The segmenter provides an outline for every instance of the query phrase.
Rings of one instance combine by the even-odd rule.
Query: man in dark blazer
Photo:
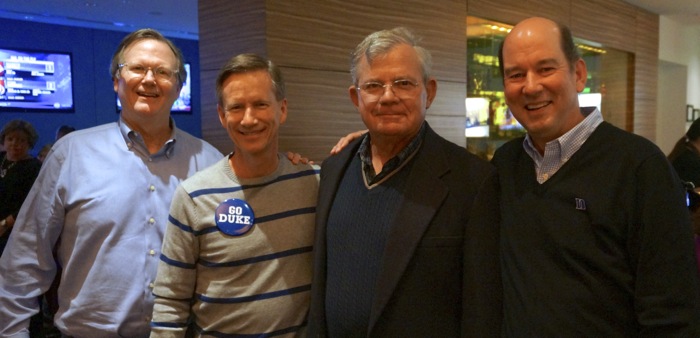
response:
[[[496,183],[492,166],[436,134],[425,121],[425,114],[436,95],[437,83],[430,75],[430,53],[418,45],[412,33],[403,27],[373,33],[358,45],[353,55],[351,70],[353,81],[349,94],[369,132],[323,162],[317,212],[314,274],[308,332],[310,337],[494,337],[500,335],[502,289],[499,270]]]

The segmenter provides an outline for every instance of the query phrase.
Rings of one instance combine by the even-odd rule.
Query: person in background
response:
[[[56,131],[55,141],[57,141],[64,136],[76,130],[77,129],[73,127],[68,125],[61,125]]]
[[[30,155],[30,151],[38,141],[38,134],[33,126],[27,121],[16,119],[5,124],[0,132],[0,142],[6,151],[0,152],[0,255],[2,255],[17,218],[21,205],[29,192],[40,170],[41,163]]]
[[[499,53],[506,103],[515,117],[527,131],[527,136],[509,141],[497,150],[492,160],[499,174],[501,225],[501,249],[504,296],[504,337],[567,337],[584,336],[607,337],[699,337],[697,327],[700,322],[700,283],[695,263],[690,222],[685,203],[683,186],[662,152],[650,140],[619,129],[604,121],[598,108],[579,107],[577,94],[585,88],[587,76],[586,64],[577,52],[569,28],[544,18],[529,18],[518,23],[504,39]]]
[[[53,143],[48,143],[44,145],[39,151],[36,158],[43,163],[50,150],[53,145]]]
[[[214,333],[226,336],[303,336],[310,299],[314,223],[320,170],[317,166],[293,164],[278,150],[279,128],[287,119],[287,104],[284,81],[281,72],[272,62],[254,54],[241,54],[230,59],[222,68],[216,80],[219,119],[232,140],[233,152],[214,165],[185,180],[177,190],[172,203],[154,290],[156,296],[151,337],[184,337],[188,328],[198,337]]]
[[[431,55],[408,29],[401,27],[369,34],[352,53],[350,97],[369,132],[323,162],[318,202],[314,251],[315,259],[309,327],[309,337],[454,337],[467,336],[496,337],[500,334],[501,296],[498,249],[498,233],[495,171],[491,165],[436,134],[425,120],[426,113],[437,94],[437,82],[431,75]]]
[[[691,195],[700,191],[700,119],[695,119],[686,132],[684,136],[679,139],[669,154],[668,159],[672,164],[682,181],[693,185],[689,189],[688,202],[699,200],[693,197],[700,197],[699,195]],[[700,268],[700,206],[689,205],[693,222],[695,237],[694,235],[699,270]]]
[[[178,183],[196,172],[219,161],[223,155],[211,145],[177,128],[170,115],[170,109],[186,76],[181,52],[173,43],[153,29],[142,29],[129,34],[122,40],[113,56],[110,68],[114,88],[123,108],[118,121],[74,132],[56,142],[45,161],[37,180],[20,211],[7,247],[0,261],[0,336],[26,337],[29,318],[39,310],[38,297],[50,287],[58,268],[62,269],[58,293],[58,309],[54,323],[64,336],[83,337],[148,337],[154,298],[152,292],[162,240],[168,217],[168,207]]]
[[[695,119],[684,135],[678,140],[668,156],[668,160],[670,161],[682,180],[686,182],[692,182],[694,186],[700,188],[700,119]]]
[[[41,162],[31,156],[30,151],[36,143],[39,137],[34,127],[27,121],[18,119],[7,122],[0,133],[0,142],[6,150],[0,153],[0,201],[0,257],[7,244],[20,209],[33,184],[39,173],[41,166]],[[32,337],[42,337],[41,315],[32,316],[29,330]]]
[[[76,130],[73,126],[63,125],[56,130],[55,141],[57,141],[64,136]],[[42,163],[46,157],[51,149],[54,143],[46,143],[40,150],[37,155],[37,160],[38,158]]]

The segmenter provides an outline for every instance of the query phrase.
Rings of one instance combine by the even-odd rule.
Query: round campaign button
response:
[[[244,201],[240,199],[227,199],[220,204],[216,209],[215,216],[215,221],[217,226],[220,231],[228,235],[235,236],[239,236],[248,232],[252,227],[254,223],[254,213],[251,207]]]

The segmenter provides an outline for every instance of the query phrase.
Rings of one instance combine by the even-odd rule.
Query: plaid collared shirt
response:
[[[545,146],[544,157],[538,152],[528,134],[525,138],[523,145],[524,149],[533,160],[535,165],[537,180],[540,184],[545,182],[559,170],[580,148],[597,127],[603,120],[601,112],[596,107],[584,107],[580,109],[582,114],[586,116],[583,121],[566,133],[557,139],[548,142]]]
[[[372,163],[371,146],[371,142],[369,133],[367,133],[360,146],[357,152],[362,163],[362,169],[365,181],[369,187],[370,186],[381,183],[381,181],[400,169],[419,149],[425,134],[425,121],[419,131],[412,141],[402,150],[399,153],[384,164],[380,173],[376,174]]]

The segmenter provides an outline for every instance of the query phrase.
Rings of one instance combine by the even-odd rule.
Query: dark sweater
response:
[[[497,151],[492,162],[498,168],[501,190],[502,239],[501,243],[504,292],[504,334],[509,337],[564,337],[587,336],[609,337],[664,336],[698,336],[688,330],[692,323],[700,323],[700,283],[695,265],[691,229],[681,184],[661,151],[646,139],[623,131],[604,122],[594,132],[575,155],[543,185],[537,183],[532,159],[523,151],[522,138],[509,142]]]
[[[0,219],[4,219],[11,215],[16,219],[23,202],[31,189],[32,186],[37,177],[41,167],[41,162],[37,159],[32,157],[16,162],[7,169],[5,177],[0,178]],[[9,238],[11,232],[11,228],[0,237],[0,255],[2,254]],[[6,151],[0,154],[0,161],[6,157]]]
[[[337,337],[366,336],[369,323],[370,311],[375,292],[375,286],[380,270],[390,226],[402,202],[402,194],[406,179],[410,172],[411,161],[386,181],[369,189],[364,184],[359,156],[355,156],[351,162],[338,190],[329,218],[327,229],[328,256],[327,265],[327,288],[334,291],[326,294],[329,337]]]

